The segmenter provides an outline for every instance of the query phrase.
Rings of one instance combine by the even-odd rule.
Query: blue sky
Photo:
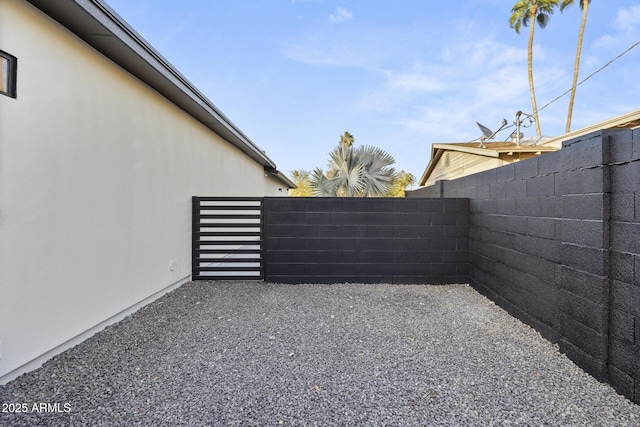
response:
[[[504,117],[511,125],[518,110],[532,113],[527,76],[527,27],[518,35],[507,23],[515,0],[461,0],[453,2],[414,0],[180,0],[106,0],[108,4],[224,113],[287,174],[296,169],[325,168],[329,151],[338,143],[340,135],[347,130],[354,135],[356,144],[374,145],[388,151],[396,160],[396,167],[420,177],[429,160],[432,143],[470,141],[480,136],[476,121],[496,130]],[[541,109],[571,87],[574,59],[581,14],[578,6],[554,14],[545,30],[536,29],[533,66],[542,135],[552,136],[564,133],[569,95]],[[640,107],[640,45],[578,87],[572,124],[574,130]],[[640,40],[640,1],[618,0],[596,0],[591,3],[583,47],[580,81]],[[525,137],[536,135],[534,126],[524,130]],[[509,132],[502,132],[497,140],[506,140]]]

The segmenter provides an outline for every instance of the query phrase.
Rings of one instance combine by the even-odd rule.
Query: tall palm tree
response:
[[[582,19],[579,32],[574,69],[573,80],[570,97],[566,127],[566,133],[570,132],[571,128],[572,115],[578,79],[579,69],[581,54],[584,31],[589,7],[591,0],[579,0],[580,7],[582,10]],[[567,7],[574,4],[575,0],[563,0],[559,7],[562,12]]]
[[[560,0],[520,0],[512,7],[512,14],[509,21],[511,27],[519,34],[522,26],[529,26],[528,57],[528,74],[531,100],[537,135],[541,136],[540,126],[535,95],[532,66],[534,31],[536,21],[541,28],[545,28],[548,22],[550,16],[558,5]]]
[[[315,195],[327,197],[380,197],[387,196],[396,179],[395,169],[391,167],[395,162],[392,156],[379,148],[370,146],[353,147],[353,136],[346,132],[341,136],[340,144],[331,151],[328,170],[326,174],[319,167],[314,170],[310,178],[310,183]]]

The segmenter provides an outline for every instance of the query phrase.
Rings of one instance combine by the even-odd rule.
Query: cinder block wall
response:
[[[285,283],[333,283],[340,282],[363,283],[466,283],[468,271],[468,199],[388,199],[324,198],[266,198],[264,202],[264,251],[265,281]]]
[[[633,399],[636,403],[640,403],[640,130],[613,133],[609,135],[610,153],[610,187],[611,191],[610,226],[610,250],[611,308],[609,373],[611,382],[619,391]]]
[[[431,187],[411,193],[410,197],[468,197],[470,201],[469,277],[472,285],[517,317],[536,328],[548,339],[559,344],[562,351],[578,364],[597,378],[611,383],[623,394],[640,404],[640,350],[638,345],[640,337],[640,236],[638,190],[640,186],[640,143],[637,131],[619,130],[598,132],[564,143],[563,150],[453,181],[442,181]]]

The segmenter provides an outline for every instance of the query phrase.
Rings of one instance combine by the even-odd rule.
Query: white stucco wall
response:
[[[286,195],[281,183],[265,175],[261,166],[83,42],[60,25],[22,0],[0,0],[0,48],[18,57],[18,98],[0,97],[0,384],[12,378],[31,362],[73,343],[121,312],[170,287],[188,280],[191,272],[191,196]]]

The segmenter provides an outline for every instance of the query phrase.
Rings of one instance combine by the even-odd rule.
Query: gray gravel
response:
[[[512,317],[466,285],[437,286],[399,285],[283,285],[254,282],[199,282],[187,284],[46,363],[43,367],[0,387],[0,403],[26,403],[30,411],[18,414],[0,413],[1,426],[66,425],[82,426],[267,425],[393,425],[447,426],[490,425],[615,426],[640,425],[640,408],[583,372],[532,329]],[[33,403],[58,403],[62,413],[33,412]]]

